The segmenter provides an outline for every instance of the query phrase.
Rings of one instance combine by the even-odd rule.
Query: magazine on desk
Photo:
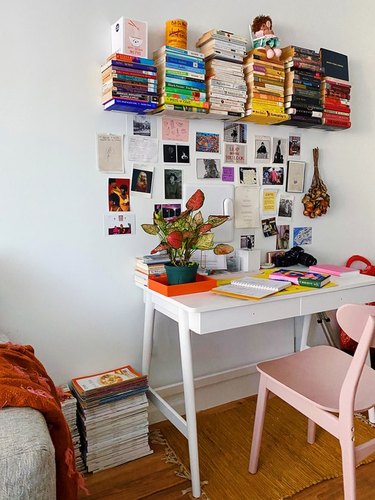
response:
[[[288,281],[282,282],[278,282],[273,280],[260,278],[246,277],[245,278],[234,280],[229,284],[220,286],[211,290],[212,292],[242,299],[260,299],[276,293],[290,286],[292,284]]]

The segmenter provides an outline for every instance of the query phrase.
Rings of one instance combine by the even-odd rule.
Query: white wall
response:
[[[189,48],[194,49],[194,41],[205,31],[215,26],[247,36],[249,22],[264,9],[262,5],[242,0],[230,3],[213,1],[144,1],[130,2],[89,0],[56,2],[43,0],[11,2],[2,3],[0,22],[1,84],[0,155],[0,330],[17,342],[32,344],[56,383],[81,375],[129,363],[140,369],[143,314],[142,293],[132,283],[134,256],[146,254],[152,247],[152,239],[138,229],[141,223],[150,221],[153,203],[162,201],[162,162],[156,166],[156,181],[159,185],[152,200],[132,199],[132,208],[137,218],[138,234],[124,238],[103,236],[103,216],[106,212],[106,177],[96,169],[95,136],[97,132],[126,133],[126,114],[104,112],[101,107],[100,65],[110,53],[110,24],[122,15],[147,20],[149,24],[149,48],[151,52],[164,44],[165,19],[181,17],[189,22]],[[371,30],[365,29],[360,41],[353,35],[363,29],[363,19],[372,19],[375,8],[368,0],[357,5],[347,0],[301,2],[269,0],[266,11],[273,17],[274,27],[284,46],[291,43],[316,49],[320,46],[347,53],[350,59],[350,74],[353,87],[352,104],[352,130],[331,132],[249,125],[249,155],[254,134],[287,135],[293,131],[302,135],[302,159],[307,162],[306,186],[310,184],[312,172],[312,147],[319,146],[321,153],[321,173],[332,197],[332,207],[325,217],[311,222],[300,213],[294,216],[293,225],[312,225],[314,243],[305,249],[322,259],[342,263],[350,254],[359,253],[375,261],[374,200],[374,76]],[[202,375],[256,361],[258,356],[278,354],[290,350],[292,323],[287,321],[257,328],[249,335],[244,332],[194,339],[197,375]],[[151,377],[157,386],[180,381],[180,368],[177,359],[178,346],[172,323],[158,316],[158,345]],[[191,121],[191,139],[195,130],[223,132],[221,122],[199,122]],[[194,168],[184,166],[185,180],[194,179]],[[264,251],[271,248],[269,242],[260,237]],[[126,175],[130,175],[132,165],[126,165]]]

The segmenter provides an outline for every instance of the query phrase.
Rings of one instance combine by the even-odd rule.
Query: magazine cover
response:
[[[136,371],[129,365],[109,371],[82,377],[74,378],[72,381],[74,385],[80,392],[84,392],[100,388],[111,386],[125,382],[135,378],[142,377],[142,375]]]

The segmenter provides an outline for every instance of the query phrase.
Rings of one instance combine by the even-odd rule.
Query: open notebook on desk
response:
[[[235,280],[229,284],[220,286],[212,289],[212,292],[237,298],[248,299],[260,299],[276,293],[292,285],[290,282],[278,282],[273,280],[249,277],[246,277],[241,279]]]

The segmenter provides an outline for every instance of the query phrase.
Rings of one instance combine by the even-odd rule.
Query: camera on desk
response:
[[[292,266],[298,264],[308,267],[317,263],[317,260],[311,254],[305,253],[303,249],[299,246],[295,246],[288,251],[281,255],[275,255],[273,258],[273,262],[276,267],[287,267]]]

